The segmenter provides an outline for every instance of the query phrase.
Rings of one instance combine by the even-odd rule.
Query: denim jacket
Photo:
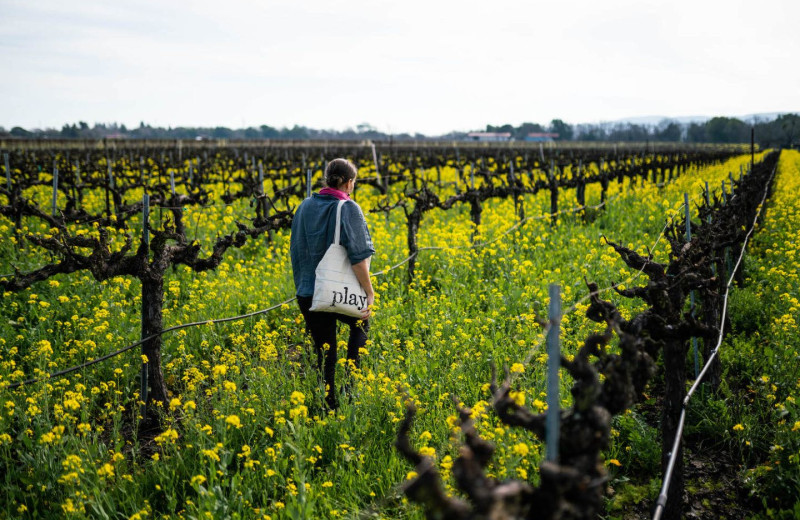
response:
[[[339,200],[331,195],[321,195],[315,192],[311,197],[304,200],[297,209],[293,218],[290,245],[291,260],[297,296],[313,297],[315,281],[315,270],[328,248],[333,243],[335,230],[336,210]],[[340,243],[346,248],[351,264],[356,264],[372,256],[375,252],[363,213],[358,205],[353,201],[344,202],[341,213],[341,230]]]

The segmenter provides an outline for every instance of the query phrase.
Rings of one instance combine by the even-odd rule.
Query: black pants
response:
[[[337,358],[337,343],[336,338],[337,320],[346,324],[350,327],[350,331],[347,349],[347,359],[353,361],[357,368],[359,364],[359,349],[365,346],[369,329],[369,321],[335,313],[323,312],[313,312],[309,310],[312,302],[312,298],[298,296],[297,300],[301,311],[305,319],[307,331],[311,334],[317,358],[317,368],[322,371],[325,384],[327,388],[326,403],[332,409],[337,408],[335,381],[335,374]],[[324,369],[323,366],[323,352],[324,354]],[[327,351],[325,345],[328,345]]]

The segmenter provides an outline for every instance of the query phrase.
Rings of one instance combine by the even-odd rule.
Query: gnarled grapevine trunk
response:
[[[686,393],[685,384],[687,379],[686,364],[686,357],[688,350],[688,344],[681,340],[665,341],[663,352],[665,391],[661,425],[662,433],[662,449],[661,464],[662,474],[665,474],[672,452],[673,445],[675,440],[682,408],[682,403]],[[683,443],[681,443],[677,454],[663,518],[667,520],[679,520],[682,516],[682,496],[684,488],[683,453]]]
[[[141,329],[143,338],[153,335],[156,336],[142,345],[142,352],[147,358],[146,382],[147,390],[147,396],[140,396],[146,403],[146,414],[143,420],[149,422],[156,419],[155,411],[151,405],[157,402],[167,403],[167,392],[161,365],[161,351],[162,341],[161,334],[163,327],[163,273],[145,275],[142,279],[142,310]]]
[[[416,208],[409,214],[407,222],[407,240],[409,255],[410,257],[408,271],[408,281],[410,284],[413,280],[416,262],[416,257],[418,252],[417,237],[421,216],[421,212],[417,212]]]
[[[473,243],[478,235],[478,229],[481,223],[482,207],[481,203],[479,199],[470,199],[470,216],[472,221],[474,225],[474,230],[472,236]]]
[[[550,174],[549,179],[550,198],[551,206],[550,211],[552,216],[551,217],[551,224],[556,226],[558,219],[557,213],[558,211],[558,183],[557,179],[554,174]]]

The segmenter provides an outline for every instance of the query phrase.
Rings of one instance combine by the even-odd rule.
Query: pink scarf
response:
[[[334,188],[326,187],[320,190],[319,193],[321,195],[330,195],[340,200],[351,200],[348,194],[340,190]]]

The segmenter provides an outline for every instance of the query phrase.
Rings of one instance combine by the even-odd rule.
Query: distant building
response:
[[[472,132],[467,134],[467,140],[483,142],[488,142],[511,141],[511,133],[507,132],[499,133],[501,132]]]
[[[559,137],[559,133],[551,133],[537,132],[535,133],[530,133],[526,136],[525,141],[532,142],[551,142]]]

